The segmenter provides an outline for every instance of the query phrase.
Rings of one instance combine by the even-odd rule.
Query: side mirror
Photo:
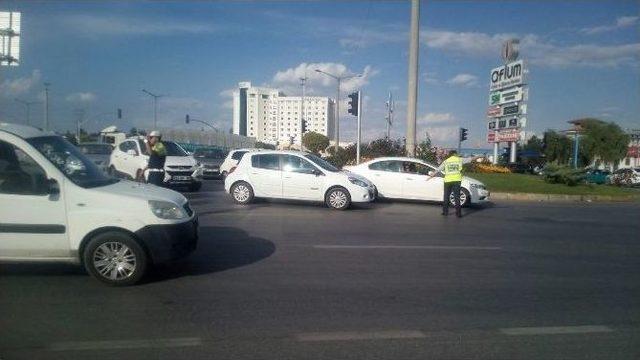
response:
[[[49,178],[51,179],[47,179],[48,190],[48,194],[51,195],[57,195],[60,193],[60,189],[59,184],[55,179]]]
[[[129,155],[133,156],[137,156],[138,155],[136,150],[132,149],[130,149],[125,152]]]
[[[323,176],[324,174],[323,172],[317,169],[314,169],[313,172],[314,175],[317,176]]]
[[[430,170],[429,172],[428,170],[428,174],[429,176],[433,176],[435,175],[435,171],[434,170]]]

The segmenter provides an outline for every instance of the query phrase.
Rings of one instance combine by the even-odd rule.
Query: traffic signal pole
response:
[[[362,100],[361,91],[358,91],[357,94],[358,98],[357,107],[357,151],[356,158],[357,164],[360,164],[361,150],[361,129],[362,107]]]

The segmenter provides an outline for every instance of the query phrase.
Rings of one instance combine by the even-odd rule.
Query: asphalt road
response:
[[[0,359],[462,359],[639,359],[640,355],[640,210],[639,204],[603,204],[589,203],[553,204],[504,202],[465,211],[464,218],[442,217],[438,205],[419,203],[371,203],[345,212],[332,211],[320,205],[265,201],[245,207],[234,205],[224,193],[220,182],[210,181],[199,193],[187,194],[200,215],[201,237],[197,251],[186,260],[157,268],[144,285],[126,288],[105,288],[76,267],[63,265],[0,265]]]

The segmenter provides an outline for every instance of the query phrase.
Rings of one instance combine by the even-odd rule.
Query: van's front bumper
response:
[[[184,257],[196,249],[198,238],[198,220],[195,216],[190,220],[182,223],[174,224],[168,224],[148,225],[139,230],[135,234],[141,240],[148,250],[151,258],[154,263],[160,263]]]

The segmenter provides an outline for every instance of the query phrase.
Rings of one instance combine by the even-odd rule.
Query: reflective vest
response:
[[[462,167],[463,163],[461,158],[455,155],[453,155],[445,160],[441,165],[444,176],[444,181],[445,183],[449,182],[453,182],[462,181]]]

